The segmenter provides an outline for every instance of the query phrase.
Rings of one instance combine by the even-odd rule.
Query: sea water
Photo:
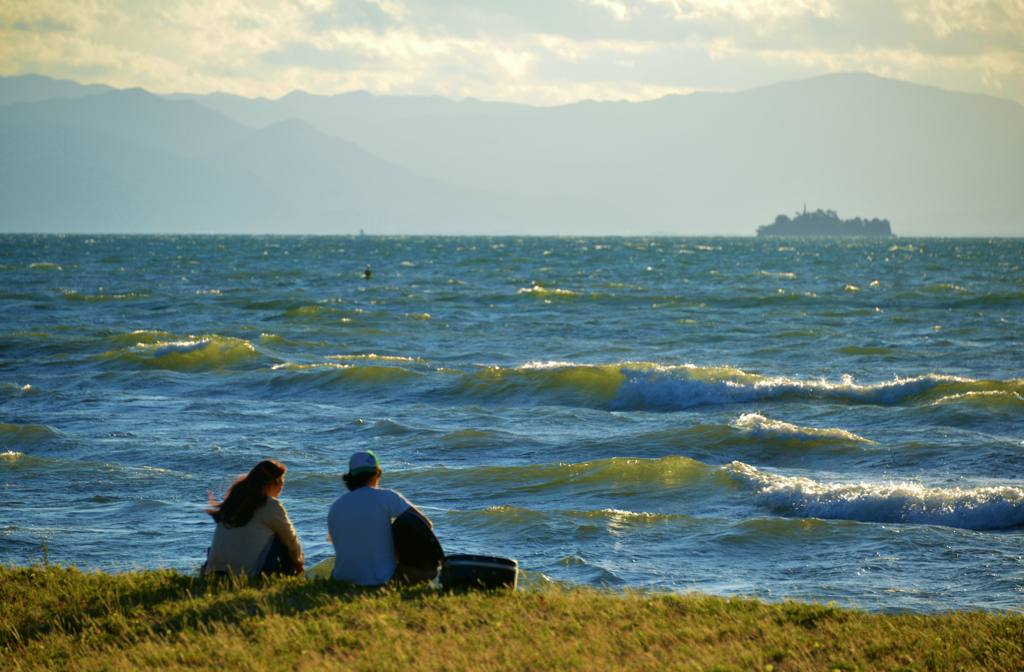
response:
[[[430,517],[446,551],[516,557],[526,583],[545,582],[830,601],[874,611],[1020,610],[1024,594],[1024,240],[888,239],[86,236],[2,235],[0,250],[0,562],[22,565],[46,560],[108,571],[163,567],[195,572],[213,535],[206,502],[262,458],[277,458],[289,467],[282,497],[313,565],[333,555],[325,536],[327,507],[344,490],[340,477],[352,452],[371,449],[382,459],[384,486],[399,490]]]

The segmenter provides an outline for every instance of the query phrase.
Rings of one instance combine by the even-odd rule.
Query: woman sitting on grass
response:
[[[200,572],[203,576],[213,574],[244,574],[253,578],[274,573],[287,575],[302,574],[305,560],[301,545],[285,509],[277,498],[282,492],[286,467],[276,460],[264,460],[259,463],[245,476],[240,478],[229,488],[224,501],[218,503],[209,495],[211,508],[206,510],[217,522],[212,545],[208,550],[207,561]]]

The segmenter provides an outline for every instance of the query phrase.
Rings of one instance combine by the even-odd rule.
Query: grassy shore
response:
[[[387,670],[871,670],[1024,670],[1024,616],[973,612],[935,616],[870,614],[829,605],[790,602],[766,603],[751,599],[556,588],[447,594],[432,589],[366,590],[332,582],[290,578],[253,582],[242,579],[202,580],[170,571],[103,574],[56,566],[0,567],[0,669],[126,670],[130,669],[289,670],[326,669]]]

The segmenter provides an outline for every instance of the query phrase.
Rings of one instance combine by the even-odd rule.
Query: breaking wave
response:
[[[142,339],[133,346],[105,353],[101,357],[134,363],[153,368],[187,371],[229,368],[252,362],[257,358],[256,350],[248,340],[212,335],[174,341],[153,340],[151,333],[143,333],[147,338]]]
[[[783,399],[794,399],[835,403],[893,405],[920,398],[927,401],[951,395],[977,391],[1012,391],[1024,384],[1021,380],[998,381],[986,380],[979,381],[958,377],[932,374],[866,385],[859,384],[847,375],[837,384],[826,380],[804,381],[782,377],[768,378],[729,368],[701,368],[690,365],[671,367],[648,365],[622,368],[624,379],[611,405],[616,410],[644,409],[670,411],[705,405],[761,402]]]
[[[804,428],[789,423],[769,419],[757,413],[747,413],[730,423],[731,427],[738,429],[754,437],[785,441],[823,441],[834,440],[870,443],[874,442],[842,429],[835,428],[825,429]]]
[[[760,503],[783,511],[792,516],[880,523],[937,525],[974,530],[1000,529],[1024,525],[1024,487],[928,488],[915,483],[868,484],[824,483],[801,477],[788,477],[767,473],[740,462],[734,462],[722,468],[738,484],[756,492]]]

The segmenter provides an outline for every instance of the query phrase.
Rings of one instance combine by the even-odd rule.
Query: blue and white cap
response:
[[[349,475],[354,475],[366,472],[373,472],[380,468],[379,460],[375,454],[371,451],[355,453],[350,459]]]

